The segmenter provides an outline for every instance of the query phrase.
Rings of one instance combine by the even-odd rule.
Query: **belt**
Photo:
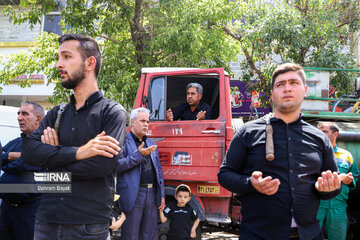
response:
[[[154,184],[150,183],[151,184],[140,184],[140,187],[149,188],[153,188]]]
[[[39,196],[35,198],[30,198],[23,201],[24,202],[16,203],[12,203],[8,201],[5,201],[7,204],[13,207],[18,207],[27,203],[29,203],[36,200],[40,198],[42,196]]]

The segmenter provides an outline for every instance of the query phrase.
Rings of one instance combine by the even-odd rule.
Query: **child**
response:
[[[177,199],[177,205],[173,207],[167,206],[162,212],[160,209],[160,219],[163,224],[167,219],[171,219],[170,224],[170,228],[168,234],[167,233],[168,240],[183,240],[197,237],[196,236],[196,228],[198,227],[200,220],[197,216],[196,212],[187,204],[191,198],[190,196],[191,192],[190,187],[184,184],[180,184],[176,189],[175,196],[176,201]]]

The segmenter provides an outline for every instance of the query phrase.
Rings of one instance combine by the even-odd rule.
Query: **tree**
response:
[[[245,57],[241,64],[244,71],[243,78],[248,80],[253,79],[260,80],[253,86],[267,91],[269,98],[271,74],[276,65],[286,62],[298,63],[306,67],[316,67],[350,69],[356,68],[353,54],[348,48],[352,48],[354,32],[359,29],[360,1],[346,0],[282,0],[274,1],[270,4],[260,0],[249,0],[238,15],[234,14],[235,22],[222,24],[217,24],[219,28],[223,28],[224,32],[238,42]],[[353,92],[352,86],[355,74],[342,71],[336,71],[331,79],[331,84],[339,90],[340,94]]]
[[[183,67],[224,67],[229,71],[229,62],[240,53],[243,57],[240,64],[243,71],[242,80],[256,80],[252,87],[266,91],[269,98],[271,74],[276,65],[286,62],[293,62],[310,67],[345,68],[356,69],[354,58],[350,50],[354,42],[352,37],[359,28],[360,0],[212,0],[93,0],[90,5],[86,0],[66,0],[66,6],[55,6],[54,0],[21,0],[23,5],[31,9],[27,12],[20,14],[8,8],[6,13],[15,24],[27,21],[33,24],[40,21],[41,15],[58,8],[61,12],[63,31],[85,33],[102,40],[103,64],[98,83],[108,96],[122,102],[127,108],[131,108],[136,91],[141,68],[174,66]],[[15,68],[10,64],[2,63],[6,66],[0,73],[0,79],[7,81],[20,73],[30,73],[35,70],[44,69],[51,81],[59,81],[54,69],[55,55],[37,53],[47,51],[56,49],[55,36],[45,34],[39,41],[39,47],[34,51],[32,56],[40,55],[39,67],[33,68],[31,55],[15,56],[12,63],[24,60],[24,64]],[[354,73],[337,71],[332,74],[331,84],[338,89],[340,93],[347,93],[351,91]],[[36,2],[43,3],[40,7]]]
[[[67,0],[65,5],[55,5],[53,0],[35,1],[22,0],[20,5],[30,10],[24,13],[15,12],[10,5],[7,9],[6,14],[15,25],[27,21],[31,24],[39,23],[42,15],[56,9],[61,12],[62,20],[61,24],[64,32],[74,32],[87,34],[101,40],[101,44],[103,59],[103,65],[98,79],[100,88],[104,90],[107,96],[121,102],[126,108],[131,108],[136,94],[141,67],[164,67],[168,66],[209,68],[210,67],[224,67],[229,70],[228,63],[240,52],[229,43],[232,39],[219,30],[210,31],[205,16],[196,10],[199,1],[143,0],[95,0],[91,1]],[[38,45],[26,53],[20,53],[8,58],[2,58],[0,64],[6,66],[0,72],[0,81],[6,84],[15,77],[22,74],[43,71],[51,82],[57,82],[55,96],[52,100],[57,103],[67,97],[68,93],[63,91],[59,84],[59,78],[54,67],[56,61],[57,37],[52,34],[45,34],[38,39]]]

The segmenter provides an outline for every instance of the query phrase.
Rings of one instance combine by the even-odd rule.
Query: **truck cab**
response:
[[[147,136],[154,140],[158,146],[160,160],[165,181],[166,203],[174,201],[175,187],[183,182],[190,186],[192,194],[191,206],[198,211],[201,221],[221,223],[230,223],[229,208],[231,193],[219,185],[217,178],[217,173],[222,162],[226,151],[234,133],[231,124],[230,76],[221,68],[207,69],[143,68],[140,83],[136,99],[135,108],[144,107],[150,109],[150,122]],[[188,120],[166,121],[166,112],[169,108],[174,109],[180,104],[186,102],[186,88],[188,84],[193,82],[201,84],[203,88],[203,95],[202,100],[212,107],[212,119],[202,120]]]

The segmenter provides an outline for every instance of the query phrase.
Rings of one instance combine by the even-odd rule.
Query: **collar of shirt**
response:
[[[195,110],[200,111],[201,111],[202,108],[201,107],[203,103],[201,100],[198,105],[196,107],[194,111],[197,111]],[[190,105],[186,102],[187,105],[186,105],[189,110],[190,108],[190,112],[191,110]]]
[[[147,137],[146,135],[144,136],[143,137],[141,141],[132,131],[130,131],[133,138],[135,142],[137,142],[141,143],[145,141],[146,141]]]
[[[300,113],[299,118],[296,120],[288,124],[294,124],[298,123],[302,120],[304,116],[303,113]],[[281,119],[273,117],[272,116],[270,120],[271,124],[273,122],[278,122],[280,121],[285,124],[285,122]]]
[[[83,106],[76,111],[80,111],[86,108],[90,105],[94,103],[98,100],[103,97],[103,93],[99,90],[98,90],[88,97]],[[76,101],[73,93],[70,97],[70,103],[73,105],[75,105]]]

